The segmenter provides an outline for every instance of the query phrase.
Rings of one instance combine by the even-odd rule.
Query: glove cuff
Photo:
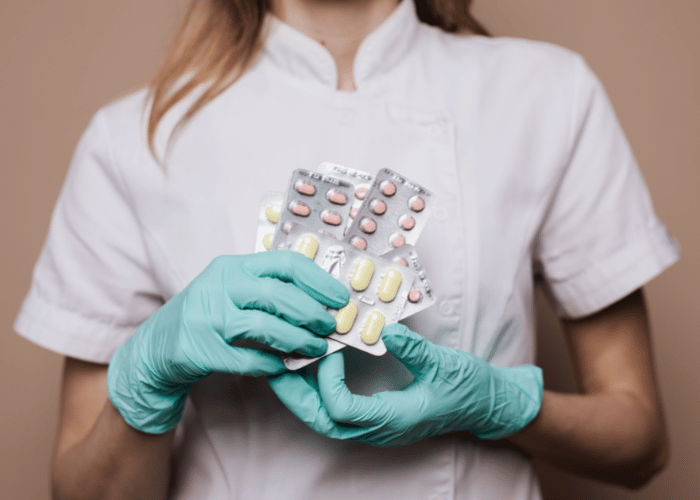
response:
[[[165,393],[158,391],[138,379],[142,377],[132,377],[130,370],[139,370],[130,363],[129,354],[130,342],[128,341],[118,349],[110,363],[108,370],[107,382],[109,399],[122,416],[128,425],[142,432],[153,434],[162,434],[175,428],[179,422],[183,412],[188,392],[187,388],[177,392]],[[129,366],[129,371],[123,368]]]
[[[523,365],[516,367],[491,367],[495,372],[493,411],[491,418],[492,425],[486,431],[475,434],[478,438],[492,440],[501,439],[514,434],[529,424],[537,415],[541,406],[543,394],[543,377],[541,368],[531,365]]]

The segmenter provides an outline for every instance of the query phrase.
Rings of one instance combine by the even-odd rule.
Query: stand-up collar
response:
[[[353,66],[353,75],[358,90],[365,81],[389,70],[405,56],[415,35],[419,21],[417,17],[413,0],[402,0],[384,22],[368,35],[360,45]],[[337,69],[332,56],[328,50],[316,41],[288,25],[275,16],[270,14],[268,18],[269,30],[264,49],[265,53],[275,65],[299,78],[316,80],[335,89],[337,85]]]

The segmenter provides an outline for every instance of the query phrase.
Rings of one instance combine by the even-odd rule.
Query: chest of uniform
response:
[[[301,95],[294,99],[285,96],[286,108],[266,102],[241,102],[236,112],[219,113],[184,131],[173,150],[168,174],[169,212],[152,219],[153,227],[172,272],[177,276],[177,284],[164,291],[166,298],[185,286],[217,255],[253,253],[256,234],[260,199],[266,191],[284,191],[293,170],[299,168],[314,170],[324,160],[375,173],[386,166],[432,191],[436,200],[434,210],[416,246],[439,302],[424,317],[441,343],[460,344],[455,332],[463,316],[469,264],[476,265],[476,256],[468,256],[469,241],[479,237],[467,235],[471,228],[465,173],[456,156],[454,124],[444,113],[413,109],[409,106],[354,100],[332,103],[324,102]]]

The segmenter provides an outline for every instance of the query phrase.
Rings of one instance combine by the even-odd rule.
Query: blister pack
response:
[[[328,344],[327,352],[323,356],[315,357],[307,357],[296,353],[286,354],[282,354],[282,359],[286,367],[291,370],[295,371],[303,367],[313,363],[321,358],[347,347],[346,345],[331,338],[325,338]]]
[[[332,176],[352,184],[355,190],[352,205],[350,212],[350,217],[347,225],[349,226],[355,217],[373,182],[374,176],[366,172],[346,167],[336,164],[328,162],[323,162],[318,166],[317,171],[319,173]]]
[[[407,294],[407,299],[399,319],[404,319],[432,305],[436,299],[434,292],[420,261],[417,253],[413,246],[407,244],[375,258],[380,258],[408,268],[414,272],[415,278]],[[326,339],[329,345],[326,353],[322,356],[312,358],[296,354],[283,355],[283,361],[290,370],[297,370],[314,362],[319,359],[347,346],[331,337]]]
[[[282,204],[276,231],[273,237],[272,247],[276,248],[286,237],[286,233],[296,224],[302,224],[310,230],[329,235],[337,239],[342,239],[345,230],[351,207],[351,200],[354,195],[354,187],[349,183],[334,177],[299,169],[294,171],[292,176]]]
[[[324,356],[337,351],[348,345],[378,356],[387,352],[381,338],[382,327],[421,311],[435,302],[434,292],[413,246],[433,206],[433,193],[388,169],[382,169],[375,177],[369,173],[328,162],[320,163],[316,173],[300,169],[293,172],[286,193],[266,192],[261,199],[255,252],[273,249],[292,249],[312,258],[318,265],[345,284],[350,294],[350,303],[340,310],[328,310],[336,316],[337,330],[327,338],[328,348]],[[319,359],[291,354],[282,356],[288,369],[296,370]]]
[[[274,234],[280,216],[281,206],[284,197],[284,193],[274,192],[265,192],[261,198],[260,204],[258,224],[255,245],[255,253],[270,250],[272,246]]]
[[[299,224],[291,228],[285,239],[276,249],[288,249],[302,253],[313,260],[331,275],[345,284],[350,294],[350,300],[347,306],[339,310],[329,310],[336,318],[337,323],[336,332],[330,335],[332,339],[378,356],[387,352],[381,338],[382,327],[400,320],[417,275],[410,268],[379,256],[375,256],[326,235],[315,232]]]
[[[407,297],[407,301],[400,319],[408,317],[432,305],[436,300],[435,294],[425,271],[415,249],[412,245],[406,244],[400,247],[383,254],[382,257],[396,263],[410,268],[415,274],[416,278]]]
[[[360,249],[376,255],[380,255],[406,244],[414,244],[427,220],[431,211],[434,201],[432,193],[415,183],[401,176],[389,169],[385,168],[377,173],[368,193],[342,240]]]

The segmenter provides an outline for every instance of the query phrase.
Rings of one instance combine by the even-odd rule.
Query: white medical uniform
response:
[[[404,1],[361,45],[354,64],[355,93],[337,91],[334,60],[324,47],[275,19],[264,50],[254,67],[186,125],[174,141],[164,170],[154,161],[146,144],[143,90],[99,110],[78,146],[15,329],[26,338],[68,356],[104,363],[150,314],[189,283],[216,255],[253,253],[259,198],[267,190],[283,191],[292,171],[328,161],[371,172],[387,166],[434,191],[438,203],[416,246],[439,300],[435,305],[405,322],[432,342],[472,352],[501,367],[534,362],[533,274],[540,273],[562,317],[581,317],[601,309],[637,289],[677,259],[678,247],[654,214],[646,188],[604,91],[578,54],[547,44],[514,39],[457,36],[419,23],[412,2]],[[328,439],[307,429],[277,399],[263,379],[216,374],[194,386],[176,438],[173,499],[470,499],[540,499],[537,477],[528,458],[510,449],[493,449],[449,434],[403,447],[386,449]],[[376,358],[346,348],[350,388],[363,393],[404,384],[409,376],[390,355]],[[168,115],[156,141],[161,155],[170,130],[188,104],[183,102]]]

